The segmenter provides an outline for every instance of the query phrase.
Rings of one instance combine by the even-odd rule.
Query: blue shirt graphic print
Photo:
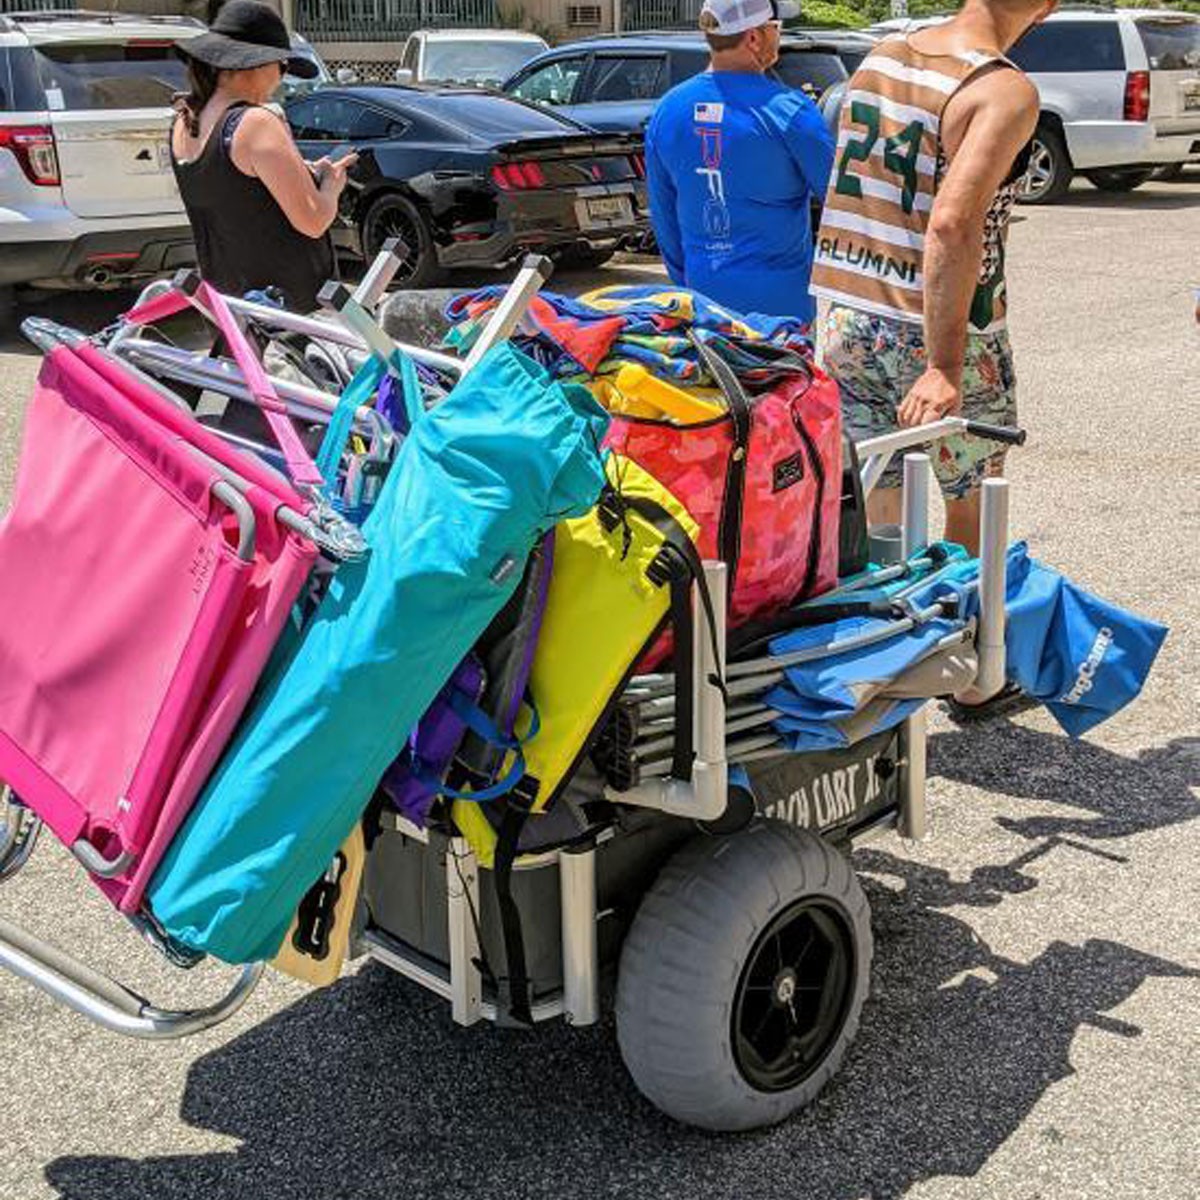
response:
[[[652,224],[666,267],[673,282],[691,288],[736,311],[812,320],[816,309],[808,290],[812,263],[811,200],[824,195],[833,159],[834,142],[816,106],[800,92],[760,74],[722,71],[702,73],[671,90],[659,103],[647,131],[646,156]]]

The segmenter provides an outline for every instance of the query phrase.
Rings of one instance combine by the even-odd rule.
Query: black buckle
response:
[[[527,813],[531,812],[540,792],[541,782],[537,777],[527,774],[515,783],[507,797],[508,803],[519,811]]]
[[[660,587],[682,580],[690,575],[690,569],[686,560],[678,550],[670,543],[662,545],[647,569],[646,576],[654,585]]]

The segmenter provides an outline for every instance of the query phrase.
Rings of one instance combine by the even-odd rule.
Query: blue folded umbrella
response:
[[[1069,736],[1078,737],[1121,709],[1139,693],[1167,633],[1167,628],[1103,601],[1030,557],[1023,541],[1009,548],[1006,563],[1006,652],[1008,681],[1047,706]],[[904,693],[903,678],[936,652],[943,639],[979,613],[978,559],[951,563],[908,593],[906,600],[917,611],[941,600],[957,599],[955,616],[938,618],[865,646],[784,667],[785,679],[766,694],[765,702],[781,714],[772,723],[792,751],[839,748],[864,734],[892,727],[918,709],[923,700]],[[770,657],[781,658],[864,635],[881,634],[897,622],[877,617],[851,617],[792,631],[770,642]]]

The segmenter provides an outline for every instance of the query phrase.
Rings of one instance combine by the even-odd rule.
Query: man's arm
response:
[[[795,99],[799,102],[785,132],[785,140],[789,153],[799,169],[814,197],[823,203],[834,158],[835,141],[816,105],[806,96],[796,92]]]
[[[898,408],[900,425],[921,425],[959,411],[969,312],[982,261],[985,217],[1018,152],[1035,130],[1039,97],[1033,84],[1016,70],[996,67],[968,83],[950,100],[943,118],[943,139],[953,158],[935,199],[924,241],[924,327],[927,367]]]
[[[677,190],[670,170],[659,154],[655,134],[655,126],[653,120],[646,133],[645,155],[651,222],[659,250],[670,279],[679,286],[685,286],[683,246],[678,217]]]

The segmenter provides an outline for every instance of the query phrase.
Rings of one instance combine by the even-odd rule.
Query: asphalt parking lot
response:
[[[622,1068],[609,1021],[589,1031],[550,1026],[531,1034],[454,1027],[443,1004],[374,964],[355,969],[323,993],[272,976],[229,1025],[175,1045],[149,1046],[102,1033],[10,977],[0,974],[0,1197],[86,1200],[492,1197],[764,1198],[830,1200],[1192,1200],[1200,1189],[1200,685],[1200,498],[1200,329],[1194,325],[1191,284],[1200,284],[1200,176],[1181,184],[1150,184],[1123,198],[1079,187],[1062,206],[1021,210],[1010,241],[1010,296],[1027,447],[1011,456],[1013,529],[1042,558],[1102,595],[1169,624],[1173,630],[1141,700],[1082,742],[1070,743],[1041,711],[962,731],[934,716],[929,791],[933,836],[919,847],[888,836],[856,854],[875,914],[876,970],[860,1036],[844,1068],[812,1109],[775,1130],[715,1138],[672,1125],[639,1096]],[[23,874],[0,890],[0,912],[121,972],[158,999],[220,991],[219,971],[171,979],[47,840]],[[8,494],[36,358],[11,335],[0,335],[0,496]],[[94,329],[121,307],[112,298],[73,298],[39,306],[47,314]],[[615,282],[628,265],[599,273]]]

